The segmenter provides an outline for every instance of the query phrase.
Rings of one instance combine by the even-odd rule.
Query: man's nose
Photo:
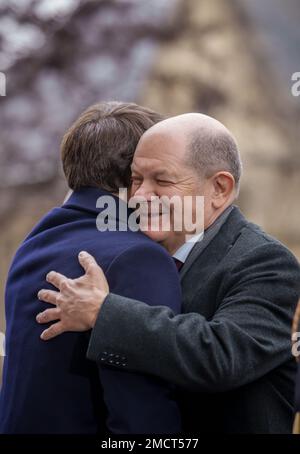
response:
[[[142,197],[146,199],[146,200],[150,200],[152,196],[156,195],[155,194],[154,187],[153,189],[152,185],[144,181],[142,183],[137,189],[133,195],[135,197]]]

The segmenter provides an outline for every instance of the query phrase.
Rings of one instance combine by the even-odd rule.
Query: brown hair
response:
[[[64,135],[61,145],[62,162],[64,171],[69,187],[74,190],[84,186],[99,187],[110,192],[117,192],[120,187],[129,187],[131,174],[130,167],[136,147],[140,138],[144,132],[156,123],[164,119],[163,116],[149,109],[133,103],[109,102],[104,102],[91,106],[81,114]]]

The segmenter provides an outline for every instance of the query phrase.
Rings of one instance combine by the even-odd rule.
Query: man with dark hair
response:
[[[170,310],[180,312],[181,296],[178,274],[174,262],[164,249],[139,232],[135,233],[127,229],[99,232],[96,227],[96,220],[101,210],[96,208],[99,197],[110,197],[117,208],[115,212],[117,227],[127,225],[128,215],[127,204],[113,195],[121,187],[128,187],[130,180],[130,166],[135,148],[142,134],[162,117],[149,109],[127,103],[103,103],[91,107],[84,112],[64,136],[61,149],[63,165],[68,184],[74,192],[62,207],[55,208],[42,219],[25,240],[17,251],[8,275],[5,300],[7,325],[6,336],[6,355],[4,365],[3,384],[0,396],[0,433],[7,433],[177,433],[180,429],[180,414],[173,396],[173,387],[163,380],[152,376],[126,371],[127,359],[119,345],[118,352],[103,352],[101,367],[88,360],[85,355],[89,340],[89,333],[67,333],[52,343],[44,343],[40,338],[42,328],[34,322],[36,314],[48,307],[37,298],[38,289],[45,285],[45,275],[50,266],[74,279],[83,272],[77,262],[78,253],[83,248],[93,254],[106,272],[109,284],[114,291],[126,297],[141,299],[151,304],[170,304]],[[97,271],[93,276],[95,287],[101,277]],[[121,371],[111,368],[115,364],[121,367]],[[82,329],[87,329],[87,324],[82,324]],[[124,214],[122,219],[117,213]]]
[[[230,132],[218,121],[205,115],[194,113],[167,119],[153,126],[141,137],[132,164],[132,193],[149,201],[154,197],[204,196],[204,239],[193,244],[186,241],[186,231],[173,231],[153,230],[148,222],[147,236],[164,246],[177,261],[183,290],[183,314],[176,314],[166,307],[150,307],[142,302],[122,297],[109,287],[103,274],[100,282],[100,269],[92,257],[86,253],[83,262],[86,272],[79,283],[54,272],[50,273],[50,280],[61,292],[42,290],[39,297],[57,307],[37,316],[39,323],[55,321],[59,309],[59,321],[46,329],[42,336],[45,341],[67,330],[80,330],[83,322],[93,329],[87,354],[89,358],[101,364],[103,351],[116,352],[121,349],[129,359],[125,370],[137,370],[144,373],[151,373],[180,387],[178,397],[181,407],[184,431],[191,433],[215,432],[228,433],[290,433],[292,429],[295,364],[291,354],[290,335],[292,316],[300,293],[300,270],[298,262],[288,249],[246,219],[233,203],[238,194],[241,172],[241,161],[236,143]],[[90,270],[99,273],[99,284],[95,287],[91,283]]]
[[[90,106],[72,125],[63,137],[61,147],[62,165],[69,186],[73,191],[85,186],[97,187],[116,194],[120,188],[126,188],[130,186],[131,174],[130,167],[137,144],[143,133],[154,124],[164,119],[162,115],[155,112],[150,109],[131,103],[107,102]]]

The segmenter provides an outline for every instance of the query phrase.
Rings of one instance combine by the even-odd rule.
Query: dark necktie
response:
[[[184,263],[176,258],[174,256],[173,258],[175,263],[178,270],[178,273],[182,267]]]

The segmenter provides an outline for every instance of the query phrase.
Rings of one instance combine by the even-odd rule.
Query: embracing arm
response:
[[[146,374],[132,372],[127,366],[126,347],[122,339],[111,348],[99,350],[96,356],[99,363],[99,373],[108,412],[107,427],[113,433],[178,433],[181,429],[181,421],[178,406],[174,398],[174,386],[160,378],[154,376],[151,370]],[[38,323],[54,322],[42,332],[41,337],[45,342],[67,331],[85,331],[94,327],[103,300],[108,292],[108,284],[103,272],[91,255],[82,251],[79,255],[79,261],[87,273],[76,279],[70,279],[59,273],[53,271],[47,274],[47,281],[60,290],[41,289],[38,294],[39,299],[54,305],[36,316]],[[112,263],[106,273],[111,289],[126,297],[140,299],[151,305],[169,304],[173,314],[181,311],[181,291],[177,269],[171,257],[157,243],[132,246],[119,255]],[[130,324],[130,335],[136,344],[143,343],[143,333]],[[92,333],[91,337],[96,336],[97,328]],[[115,333],[115,326],[111,326],[110,330]],[[146,357],[152,353],[145,352]]]
[[[266,244],[256,248],[255,253],[246,254],[228,273],[225,295],[212,319],[208,320],[198,313],[191,313],[176,315],[167,307],[150,307],[139,301],[120,297],[112,293],[108,295],[101,308],[93,333],[88,352],[88,357],[96,361],[103,350],[114,351],[121,343],[127,358],[126,369],[150,373],[189,389],[205,392],[215,392],[228,390],[253,381],[290,358],[290,326],[299,291],[299,267],[291,254],[279,245]],[[143,340],[136,343],[136,339]]]
[[[174,397],[174,386],[155,376],[149,370],[149,375],[130,371],[127,367],[127,349],[122,339],[113,349],[102,350],[99,358],[99,374],[103,387],[104,398],[108,411],[108,418],[107,425],[112,433],[180,433],[180,413]],[[181,300],[181,290],[177,270],[172,260],[162,248],[156,244],[132,246],[113,261],[106,274],[111,289],[125,296],[143,299],[148,305],[169,304],[171,309],[176,313],[180,312]],[[143,344],[143,333],[131,326],[131,334],[136,344]],[[110,330],[115,331],[115,327],[111,325]],[[119,365],[120,370],[116,370],[115,365]],[[152,353],[145,351],[146,356]]]

